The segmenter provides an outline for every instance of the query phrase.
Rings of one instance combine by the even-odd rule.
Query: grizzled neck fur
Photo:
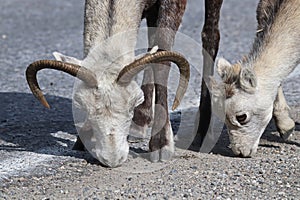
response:
[[[257,15],[258,27],[256,37],[252,49],[249,54],[241,63],[244,66],[253,67],[258,79],[261,79],[267,85],[273,86],[280,84],[285,77],[300,63],[300,0],[260,0],[257,10]]]

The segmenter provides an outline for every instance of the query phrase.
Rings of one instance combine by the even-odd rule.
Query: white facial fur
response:
[[[261,96],[259,91],[252,94],[250,94],[241,90],[237,90],[236,93],[232,97],[225,100],[225,109],[226,119],[225,121],[230,139],[231,145],[230,145],[232,150],[236,155],[240,155],[244,157],[251,157],[256,153],[260,138],[272,117],[273,106],[273,102],[268,99],[256,98]]]
[[[225,121],[230,139],[230,145],[234,153],[234,154],[249,157],[256,153],[260,138],[265,129],[272,117],[274,97],[266,92],[260,85],[253,70],[249,68],[244,67],[239,64],[235,65],[231,65],[227,60],[220,59],[217,65],[219,75],[220,75],[223,81],[222,83],[217,83],[212,81],[212,91],[213,98],[220,98],[223,94],[225,109]]]
[[[144,98],[142,91],[133,80],[127,87],[119,86],[116,82],[117,74],[110,70],[114,67],[92,66],[100,70],[96,73],[98,81],[98,88],[90,88],[80,81],[76,86],[74,90],[73,100],[73,104],[81,113],[85,113],[85,118],[84,123],[76,124],[79,135],[83,143],[93,156],[99,160],[103,164],[110,167],[116,167],[122,164],[127,158],[129,147],[127,141],[127,137],[129,133],[129,129],[133,115],[134,108],[143,102]],[[59,60],[71,62],[75,64],[81,64],[87,67],[85,64],[85,60],[81,61],[71,57],[64,56],[58,53],[55,53],[55,58]]]

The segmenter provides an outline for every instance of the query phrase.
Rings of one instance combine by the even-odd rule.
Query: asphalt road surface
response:
[[[39,74],[40,84],[52,107],[50,110],[43,108],[30,93],[24,75],[26,67],[32,62],[39,59],[52,59],[52,52],[57,51],[79,58],[83,58],[83,15],[84,1],[60,0],[0,0],[0,118],[0,199],[164,199],[299,199],[300,195],[300,124],[300,71],[299,67],[284,81],[284,90],[291,109],[291,114],[296,123],[296,131],[288,141],[282,141],[272,121],[261,139],[258,152],[254,158],[234,158],[228,146],[228,137],[224,131],[211,153],[199,153],[177,148],[175,157],[167,163],[151,163],[137,151],[134,143],[129,158],[123,166],[115,169],[104,168],[86,152],[79,152],[71,150],[76,138],[76,130],[74,126],[72,112],[72,100],[73,78],[60,72],[46,70]],[[238,60],[249,51],[255,34],[256,23],[255,18],[256,0],[225,0],[222,8],[221,25],[221,42],[219,55],[233,62]],[[201,46],[200,33],[203,22],[203,8],[202,1],[189,0],[187,10],[179,33]],[[190,118],[181,121],[180,125],[186,128],[187,135],[193,128],[195,112],[198,105],[200,82],[197,64],[201,65],[201,58],[192,65],[194,71],[189,91],[181,108],[181,112],[190,113]],[[172,114],[172,122],[176,125],[180,119],[180,111]],[[188,55],[192,59],[201,56],[201,50],[195,48],[194,55]],[[147,141],[141,147],[147,149]]]

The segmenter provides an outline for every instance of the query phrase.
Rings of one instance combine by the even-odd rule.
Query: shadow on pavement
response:
[[[291,140],[292,137],[293,139],[293,135],[292,135],[286,140],[282,139],[279,134],[275,125],[274,119],[273,121],[272,119],[265,131],[261,138],[262,139],[264,139],[270,142],[278,143],[282,143],[292,145],[296,145],[294,146],[300,147],[300,144],[297,142]],[[294,134],[296,134],[295,132],[300,131],[300,124],[297,122],[295,122],[295,126]],[[275,135],[274,133],[275,131]]]
[[[37,153],[54,155],[59,156],[72,156],[85,159],[90,162],[97,162],[86,152],[81,152],[72,150],[73,145],[74,145],[77,133],[74,125],[72,113],[72,103],[71,99],[64,98],[56,96],[46,95],[46,97],[51,107],[51,109],[44,108],[34,97],[32,94],[22,93],[0,93],[0,150],[11,151],[29,151]]]

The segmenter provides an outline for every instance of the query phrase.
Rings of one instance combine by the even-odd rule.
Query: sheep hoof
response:
[[[276,125],[277,127],[277,131],[279,132],[282,139],[287,140],[289,137],[293,132],[295,127],[295,123],[292,119],[288,117],[289,118],[287,118],[283,120],[279,120],[275,118]]]
[[[163,149],[165,148],[161,149],[160,156],[160,161],[165,162],[171,160],[172,156],[173,158],[174,151],[167,149]]]
[[[171,144],[165,146],[158,150],[151,152],[150,153],[150,161],[153,162],[159,162],[157,161],[165,162],[171,160],[172,156],[173,158],[174,150],[174,144],[171,143]]]
[[[154,163],[158,162],[159,160],[159,156],[160,158],[159,153],[160,155],[159,150],[151,152],[150,153],[150,161]]]
[[[282,132],[284,131],[280,130],[282,131],[279,130],[280,136],[283,140],[287,140],[292,134],[294,131],[294,129],[295,127],[291,128],[290,130]]]

